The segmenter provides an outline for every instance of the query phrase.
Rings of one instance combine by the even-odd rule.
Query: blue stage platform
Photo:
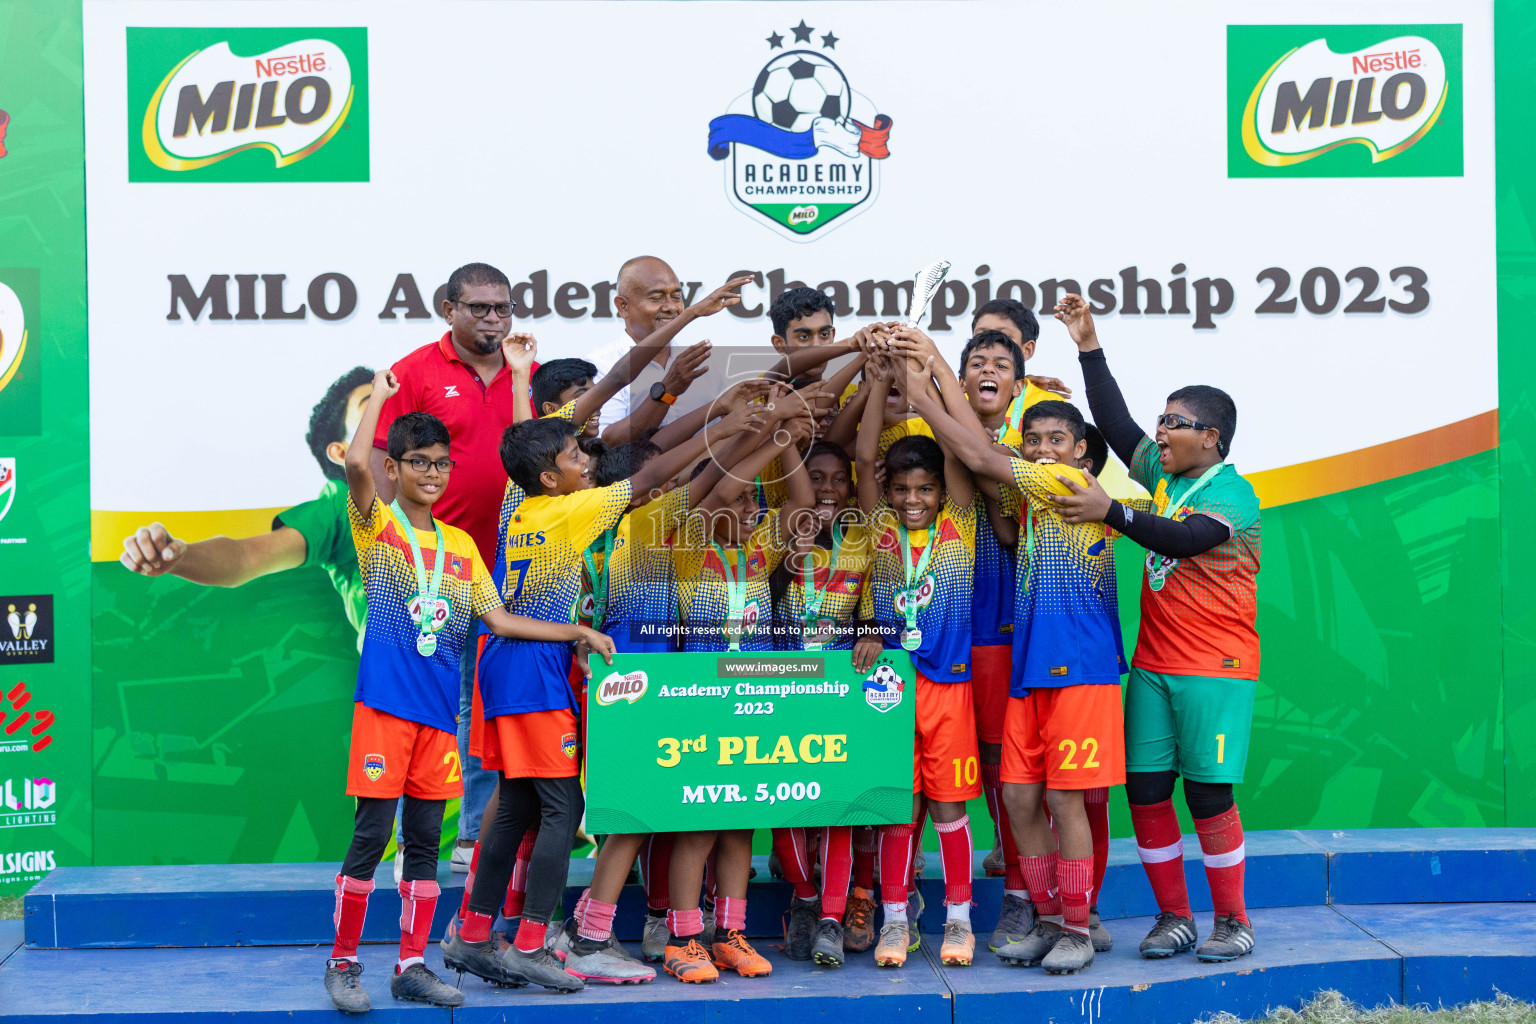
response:
[[[1000,880],[977,878],[973,917],[982,946],[973,968],[943,968],[936,959],[943,887],[936,877],[925,878],[924,947],[901,971],[880,971],[867,953],[832,971],[787,961],[769,938],[758,945],[776,964],[773,977],[692,987],[663,976],[650,985],[559,996],[538,990],[502,990],[465,978],[466,1005],[450,1015],[460,1021],[510,1020],[535,1007],[542,1020],[638,1024],[784,1014],[837,1014],[841,1024],[889,1024],[892,1018],[961,1024],[1029,1020],[1184,1022],[1221,1009],[1251,1017],[1277,1005],[1296,1006],[1322,988],[1336,989],[1358,1002],[1460,1002],[1501,992],[1536,1000],[1536,902],[1536,830],[1485,830],[1253,833],[1248,836],[1247,893],[1260,945],[1254,955],[1229,965],[1200,965],[1191,955],[1150,962],[1135,955],[1155,908],[1131,840],[1116,840],[1100,909],[1118,945],[1081,976],[1058,978],[1000,963],[983,948],[1000,900]],[[330,935],[334,865],[251,865],[223,867],[61,868],[26,896],[24,923],[0,923],[0,1018],[39,1021],[72,1013],[104,1021],[146,1022],[171,1011],[188,1024],[201,1017],[336,1019],[319,982]],[[449,1012],[390,1000],[387,987],[393,947],[364,946],[365,981],[379,1019],[448,1020]],[[763,860],[749,895],[749,932],[777,937],[789,887],[769,880]],[[385,864],[370,909],[367,938],[392,943],[397,936],[398,901]],[[1195,843],[1189,842],[1186,868],[1203,935],[1210,927],[1208,892]],[[620,905],[620,936],[634,941],[643,917],[643,895],[632,885]],[[441,920],[457,905],[462,877],[442,872]],[[591,862],[576,861],[566,904],[573,902],[590,873]],[[442,966],[434,943],[428,964]]]

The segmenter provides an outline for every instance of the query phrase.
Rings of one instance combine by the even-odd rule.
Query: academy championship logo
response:
[[[596,693],[597,703],[604,706],[623,701],[633,703],[646,693],[648,686],[648,676],[642,669],[626,674],[613,673],[606,677],[598,687]]]
[[[1316,176],[1404,175],[1453,176],[1462,174],[1461,117],[1461,25],[1373,26],[1228,26],[1229,177],[1292,174]]]
[[[791,239],[800,241],[831,224],[844,223],[878,194],[878,163],[889,156],[887,145],[892,119],[876,111],[871,101],[853,91],[843,70],[825,52],[834,49],[839,39],[830,31],[819,37],[821,49],[790,49],[772,56],[758,73],[752,88],[731,103],[727,113],[709,121],[708,155],[723,164],[727,194],[734,205],[755,219],[760,218]],[[790,29],[793,44],[811,44],[814,30],[803,21]],[[785,38],[776,31],[767,37],[769,50],[784,50]]]
[[[866,702],[869,706],[882,713],[890,711],[901,703],[904,688],[902,680],[888,660],[881,658],[863,684],[862,688]]]
[[[130,107],[130,181],[199,180],[246,181],[368,181],[365,28],[212,29],[129,29],[128,36]]]

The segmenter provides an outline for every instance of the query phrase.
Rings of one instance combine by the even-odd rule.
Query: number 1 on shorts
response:
[[[1220,764],[1224,762],[1224,746],[1225,734],[1216,734],[1218,750],[1217,763]]]

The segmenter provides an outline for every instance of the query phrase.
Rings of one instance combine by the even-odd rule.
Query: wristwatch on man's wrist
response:
[[[663,382],[656,382],[651,386],[649,394],[652,399],[662,402],[667,405],[673,405],[676,400],[676,396],[668,393]]]

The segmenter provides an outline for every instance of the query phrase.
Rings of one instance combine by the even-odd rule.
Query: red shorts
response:
[[[1050,790],[1084,790],[1120,785],[1125,783],[1125,750],[1121,687],[1112,685],[1075,685],[1058,688],[1035,688],[1026,698],[1008,698],[1000,779],[1007,783],[1031,784],[1044,782]]]
[[[918,671],[916,675],[915,698],[916,723],[914,753],[913,791],[943,802],[961,802],[981,796],[978,749],[970,682],[935,683]]]
[[[472,701],[470,731],[467,754],[480,758],[482,767],[491,770],[499,770],[499,750],[503,747],[495,738],[491,737],[491,748],[498,763],[487,763],[486,756],[487,738],[492,732],[486,729],[479,682],[479,657],[489,639],[489,635],[481,635],[478,639],[474,684],[472,688]],[[574,658],[569,680],[580,707],[585,708],[587,682]],[[509,777],[564,777],[575,772],[528,772],[521,775],[509,773]],[[585,715],[581,719],[579,740],[581,748],[585,748]]]
[[[578,776],[580,769],[580,748],[576,715],[569,709],[500,715],[488,721],[482,745],[481,763],[484,768],[501,772],[506,778],[562,778]]]
[[[400,718],[355,702],[348,765],[347,794],[358,797],[395,799],[404,794],[426,800],[444,800],[462,797],[462,775],[455,734]]]
[[[980,743],[1001,744],[1003,740],[1005,710],[1009,694],[1012,664],[1012,645],[972,646],[971,685],[977,735]]]

